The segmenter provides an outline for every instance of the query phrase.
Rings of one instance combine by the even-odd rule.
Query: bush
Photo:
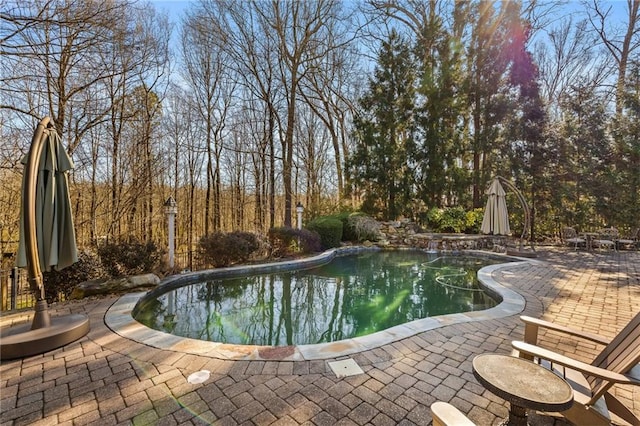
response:
[[[444,209],[441,222],[441,232],[452,232],[459,233],[465,230],[467,226],[466,224],[467,218],[465,209],[461,207],[452,207]]]
[[[107,273],[114,278],[151,272],[158,268],[160,264],[162,254],[154,242],[150,242],[142,243],[134,240],[129,242],[108,243],[98,248],[98,254]]]
[[[343,224],[341,220],[335,217],[329,216],[325,216],[317,218],[310,222],[307,226],[309,230],[317,232],[320,236],[321,246],[323,250],[339,246],[342,239],[343,229]]]
[[[484,210],[480,208],[468,211],[461,207],[449,207],[447,208],[430,208],[426,215],[426,223],[428,228],[434,232],[477,233],[479,232],[483,218]]]
[[[434,207],[428,210],[426,214],[425,220],[427,228],[435,232],[441,232],[441,225],[444,209]]]
[[[256,235],[248,232],[236,231],[225,233],[219,231],[212,234],[201,237],[198,246],[198,256],[202,262],[215,267],[222,267],[231,265],[237,263],[246,262],[254,252],[260,248],[260,243]]]
[[[380,223],[374,219],[362,213],[354,213],[349,215],[348,215],[343,223],[343,234],[342,241],[349,241],[360,242],[367,241],[377,241],[380,237]]]
[[[480,230],[482,223],[484,215],[484,208],[478,208],[466,212],[466,228],[463,232],[470,234],[476,234],[480,233]]]
[[[366,214],[361,212],[342,212],[337,214],[325,217],[338,219],[342,222],[343,230],[341,241],[357,241],[357,237],[354,228],[350,224],[350,218],[357,216],[366,216]]]
[[[59,271],[43,272],[43,277],[45,288],[45,295],[48,303],[52,303],[60,300],[60,294],[64,295],[64,299],[68,299],[74,287],[83,282],[107,276],[99,257],[95,254],[87,251],[83,251],[79,253],[77,262]]]
[[[279,227],[270,229],[268,235],[272,250],[271,254],[275,257],[282,257],[291,255],[295,253],[299,253],[304,254],[317,252],[321,250],[320,236],[315,232],[305,229],[300,230],[289,227]]]

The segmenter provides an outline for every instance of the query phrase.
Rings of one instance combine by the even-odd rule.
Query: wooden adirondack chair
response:
[[[614,384],[633,385],[640,386],[640,311],[611,341],[600,336],[576,330],[549,322],[525,316],[520,317],[525,324],[524,342],[514,341],[512,345],[522,358],[534,359],[553,368],[570,383],[574,391],[574,403],[571,409],[560,413],[575,425],[607,425],[611,423],[610,412],[633,425],[640,425],[640,419],[609,391]],[[537,346],[538,328],[544,328],[604,345],[604,348],[592,362],[588,364]]]
[[[433,426],[474,426],[476,425],[461,412],[457,408],[450,404],[442,401],[438,401],[434,403],[430,407],[432,414]]]

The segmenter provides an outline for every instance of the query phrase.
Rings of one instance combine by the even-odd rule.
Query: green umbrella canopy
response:
[[[59,270],[71,265],[77,261],[77,250],[66,171],[73,169],[73,162],[64,149],[59,136],[52,127],[45,130],[46,135],[38,167],[36,189],[35,209],[36,235],[40,267],[41,271]],[[20,222],[20,236],[17,265],[21,267],[27,267],[27,257],[25,243],[25,216],[21,207]],[[26,172],[23,178],[23,197],[25,197]],[[23,159],[22,164],[27,164],[29,154]]]

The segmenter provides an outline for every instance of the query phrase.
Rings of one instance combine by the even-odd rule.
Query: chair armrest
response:
[[[520,341],[513,341],[512,346],[519,352],[550,361],[568,368],[578,371],[587,376],[596,377],[609,382],[634,385],[640,385],[640,381],[626,375],[617,373],[588,364],[568,357],[546,349]]]
[[[640,363],[636,365],[630,370],[630,371],[626,373],[626,375],[636,381],[640,382]]]
[[[440,401],[437,402],[433,403],[430,408],[432,412],[433,422],[434,426],[474,426],[476,425],[455,407],[450,404]]]
[[[599,344],[606,345],[610,343],[610,340],[598,335],[578,330],[543,320],[527,316],[521,316],[520,319],[526,324],[530,324],[539,327],[567,334],[589,340]]]

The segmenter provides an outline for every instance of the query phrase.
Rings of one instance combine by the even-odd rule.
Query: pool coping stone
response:
[[[485,266],[478,271],[478,280],[489,292],[500,297],[502,301],[494,307],[485,310],[436,316],[416,320],[367,335],[328,343],[299,345],[283,347],[230,344],[206,341],[182,337],[149,328],[140,323],[133,318],[133,312],[138,302],[145,297],[164,292],[169,288],[175,288],[177,282],[184,285],[180,278],[199,280],[203,275],[209,278],[218,270],[223,277],[241,271],[245,273],[262,273],[267,266],[275,267],[276,272],[301,268],[310,268],[327,262],[337,255],[354,253],[358,248],[350,247],[346,249],[333,249],[314,257],[274,264],[263,264],[191,273],[186,278],[182,275],[172,276],[162,282],[159,287],[149,292],[130,293],[119,298],[107,311],[104,318],[105,324],[114,332],[124,338],[159,349],[202,355],[225,360],[268,360],[293,361],[324,360],[345,357],[367,350],[377,348],[426,331],[454,324],[507,317],[522,312],[525,307],[525,298],[518,293],[493,279],[493,274],[502,269],[533,263],[543,263],[539,260],[528,258],[515,258],[511,256],[499,255],[510,262]],[[495,254],[470,250],[465,253],[496,258]],[[216,278],[221,276],[215,273]]]

